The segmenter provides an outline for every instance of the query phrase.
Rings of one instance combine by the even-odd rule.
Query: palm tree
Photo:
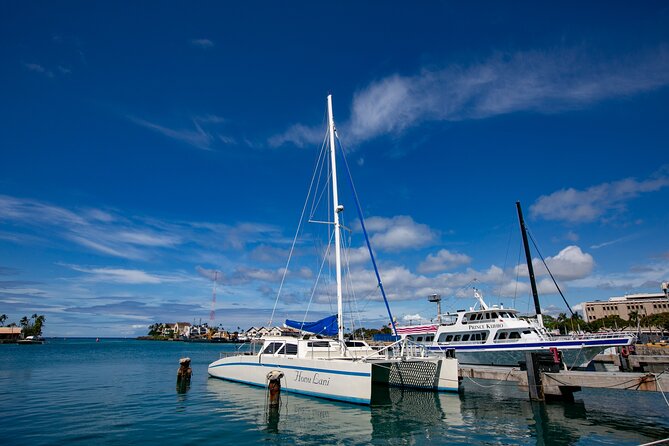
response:
[[[8,316],[6,314],[2,314],[1,316],[0,314],[0,326],[4,326],[4,322],[8,319]]]
[[[565,335],[567,331],[567,326],[566,326],[568,319],[566,313],[559,313],[559,314],[556,321],[557,321],[557,326],[561,334],[562,334],[562,330],[564,327],[565,331]]]
[[[43,315],[39,315],[39,316],[35,314],[36,315],[33,315],[34,322],[33,327],[33,334],[36,336],[41,336],[42,332],[42,327],[45,321],[45,316]]]

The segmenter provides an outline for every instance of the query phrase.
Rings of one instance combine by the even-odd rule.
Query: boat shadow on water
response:
[[[604,409],[625,395],[605,393],[593,407],[581,401],[542,403],[528,401],[526,395],[501,394],[499,389],[471,389],[463,394],[440,393],[375,385],[371,406],[354,405],[288,393],[283,394],[279,408],[269,408],[266,389],[210,378],[207,382],[207,390],[217,401],[218,411],[222,417],[246,424],[252,429],[285,438],[309,438],[311,442],[346,444],[374,444],[401,443],[405,440],[421,444],[441,438],[452,444],[511,443],[520,444],[567,445],[588,443],[609,444],[639,444],[669,437],[669,424],[659,423],[650,416],[642,418],[612,407],[610,411]],[[633,411],[637,405],[643,406],[644,401],[627,402]]]

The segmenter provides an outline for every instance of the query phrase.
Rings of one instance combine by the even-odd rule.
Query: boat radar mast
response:
[[[432,302],[437,304],[437,321],[440,325],[442,321],[441,314],[441,295],[437,294],[432,294],[428,296],[428,302]]]

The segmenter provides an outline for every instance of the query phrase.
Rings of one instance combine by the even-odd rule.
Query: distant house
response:
[[[188,332],[187,337],[195,338],[199,338],[206,337],[210,328],[208,326],[204,324],[199,324],[201,325],[194,325],[189,328]]]
[[[178,322],[174,323],[168,323],[164,324],[162,331],[162,336],[176,338],[182,336],[189,336],[191,324],[187,322]]]
[[[248,339],[260,338],[270,336],[298,336],[300,331],[287,327],[252,327],[242,334]]]
[[[17,341],[20,337],[22,331],[21,327],[0,327],[0,343],[13,343]]]
[[[261,330],[265,330],[264,327],[250,327],[245,333],[246,337],[250,339],[257,338],[261,337]]]

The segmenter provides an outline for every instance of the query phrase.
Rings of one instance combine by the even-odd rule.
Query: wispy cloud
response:
[[[86,280],[97,282],[124,284],[158,284],[181,281],[184,279],[175,276],[151,274],[141,270],[104,267],[93,268],[76,265],[64,265],[75,271],[85,273],[90,276]]]
[[[226,118],[211,114],[205,114],[207,115],[193,116],[188,119],[190,127],[180,128],[173,128],[162,125],[143,119],[128,115],[127,118],[136,124],[149,129],[166,137],[186,144],[204,150],[211,151],[218,145],[239,145],[237,138],[222,133],[221,129],[221,125],[229,122]]]
[[[324,130],[322,126],[316,127],[311,127],[301,124],[295,124],[283,133],[269,138],[268,143],[271,147],[279,147],[287,143],[291,143],[299,147],[303,147],[321,142],[324,138]]]
[[[612,240],[607,241],[597,244],[591,246],[590,248],[593,249],[598,249],[606,247],[622,242],[626,241],[631,240],[637,237],[637,234],[633,234],[626,236],[622,237]]]
[[[214,42],[209,39],[203,38],[200,38],[196,39],[190,39],[189,42],[192,45],[199,48],[206,49],[214,47]]]
[[[159,125],[139,118],[129,117],[134,122],[139,125],[161,134],[167,137],[187,144],[194,147],[205,150],[211,150],[211,144],[214,139],[212,135],[204,130],[194,118],[192,122],[194,129],[174,129]]]
[[[47,69],[41,65],[36,63],[23,63],[24,67],[28,70],[32,72],[40,74],[50,78],[54,78],[54,72],[48,69]]]
[[[642,181],[630,178],[608,183],[604,183],[581,190],[572,188],[564,189],[540,197],[529,209],[533,217],[549,220],[563,221],[571,223],[586,223],[595,221],[603,218],[612,212],[621,212],[625,210],[628,201],[644,193],[654,192],[669,186],[669,178],[666,167],[653,177]]]
[[[91,208],[68,209],[36,200],[0,195],[0,225],[5,231],[0,233],[0,238],[19,244],[41,244],[72,243],[102,255],[134,260],[144,260],[189,246],[190,252],[235,250],[243,251],[250,245],[255,246],[269,243],[278,244],[286,243],[278,227],[262,223],[244,222],[233,224],[179,221],[164,221],[143,217],[124,215],[118,211]]]
[[[540,50],[508,53],[498,52],[482,62],[447,66],[441,69],[425,68],[415,75],[390,74],[369,84],[354,95],[349,122],[338,127],[346,130],[349,144],[362,142],[384,135],[399,135],[408,129],[430,121],[457,121],[488,118],[494,116],[524,111],[546,113],[582,108],[599,101],[628,96],[660,88],[669,84],[669,51],[664,47],[617,57],[615,61],[582,48]],[[297,145],[317,142],[315,129],[297,123],[283,134],[269,138],[274,145],[291,142]]]

